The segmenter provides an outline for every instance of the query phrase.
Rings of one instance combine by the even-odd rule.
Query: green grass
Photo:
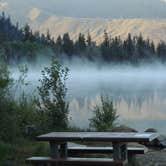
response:
[[[0,162],[0,166],[26,166],[25,161],[26,158],[31,157],[34,155],[38,155],[36,156],[43,155],[49,155],[49,147],[47,143],[36,142],[35,140],[25,139],[24,140],[23,138],[18,140],[18,143],[12,144],[7,144],[3,142],[0,142],[0,155],[1,157]]]

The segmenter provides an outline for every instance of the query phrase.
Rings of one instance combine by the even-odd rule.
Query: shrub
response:
[[[116,110],[113,106],[113,102],[108,99],[110,98],[101,96],[101,105],[96,105],[94,109],[94,115],[90,120],[90,127],[91,127],[98,131],[105,131],[109,129],[112,129],[114,127],[115,123],[115,122],[118,117],[116,114]]]
[[[39,80],[41,84],[38,88],[39,95],[39,99],[37,101],[37,105],[38,107],[41,120],[41,125],[44,130],[59,130],[66,129],[68,126],[68,114],[69,110],[68,108],[68,104],[65,99],[67,90],[65,83],[65,82],[67,78],[68,69],[66,68],[62,68],[62,67],[53,57],[50,67],[45,67],[43,71],[42,72],[42,79]]]
[[[8,68],[5,64],[1,64],[3,65],[0,65],[0,141],[8,142],[12,143],[17,142],[19,136],[20,137],[24,137],[26,133],[26,126],[29,125],[35,124],[38,122],[38,118],[36,109],[33,100],[28,99],[28,97],[22,92],[21,91],[20,87],[23,86],[25,77],[27,70],[22,69],[20,68],[21,75],[20,75],[19,79],[14,81],[15,80],[11,79],[10,74]],[[19,95],[14,94],[17,92],[18,93],[19,91]]]

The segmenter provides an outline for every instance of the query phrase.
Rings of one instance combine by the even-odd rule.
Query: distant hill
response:
[[[130,32],[134,35],[139,35],[137,34],[142,33],[144,37],[148,37],[156,42],[162,40],[166,41],[166,0],[48,0],[50,1],[30,0],[26,1],[22,0],[4,0],[0,2],[0,11],[5,10],[6,15],[10,15],[15,22],[19,22],[21,26],[26,23],[30,23],[34,30],[42,30],[40,31],[45,32],[49,29],[52,35],[56,38],[60,34],[67,32],[69,32],[74,40],[79,32],[85,33],[90,32],[94,40],[100,42],[103,36],[103,32],[105,28],[113,36],[120,35],[123,39]]]
[[[138,35],[141,33],[145,38],[149,38],[155,42],[156,43],[157,43],[162,40],[162,41],[166,41],[166,19],[105,19],[97,18],[99,19],[78,18],[66,17],[50,16],[49,18],[44,21],[40,22],[35,21],[31,21],[30,24],[33,30],[38,30],[44,33],[45,33],[49,30],[52,36],[53,35],[56,39],[58,35],[61,35],[65,33],[65,32],[69,32],[73,40],[74,38],[75,40],[80,32],[85,34],[90,33],[94,41],[98,43],[102,42],[103,36],[104,30],[105,30],[114,37],[115,36],[121,36],[123,40],[125,38],[126,38],[128,33],[130,33],[133,35]]]

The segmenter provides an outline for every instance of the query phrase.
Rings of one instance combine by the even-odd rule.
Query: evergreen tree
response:
[[[102,55],[104,60],[110,60],[110,40],[106,31],[104,31],[104,41],[102,42],[100,47]]]
[[[107,131],[113,128],[114,126],[115,128],[115,121],[116,121],[118,117],[116,111],[116,110],[113,105],[113,102],[107,97],[105,97],[101,96],[101,105],[97,105],[94,109],[94,115],[90,120],[90,126],[96,130],[99,131]]]
[[[47,45],[50,45],[51,43],[51,36],[49,30],[47,30],[46,39]]]
[[[145,44],[146,45],[144,40],[142,36],[142,34],[140,34],[137,38],[136,48],[136,52],[138,55],[139,60],[141,60],[145,59],[145,46],[146,48]]]
[[[153,40],[150,45],[150,50],[152,54],[153,54],[157,53],[155,51],[155,46]]]
[[[32,35],[32,32],[29,25],[27,23],[23,29],[24,37],[24,41],[30,40]]]
[[[78,54],[84,52],[85,52],[86,48],[86,44],[84,35],[80,33],[78,39],[75,44],[75,49]]]
[[[159,43],[157,47],[157,54],[159,58],[162,62],[164,62],[166,57],[166,45],[163,41]]]
[[[90,48],[93,46],[92,38],[91,37],[89,32],[88,31],[87,42],[86,40],[87,44],[87,47]]]
[[[55,44],[55,51],[57,54],[58,55],[62,54],[62,48],[63,50],[62,45],[62,40],[61,36],[58,36],[58,37]]]
[[[64,53],[70,56],[72,56],[74,51],[74,47],[73,42],[70,38],[69,34],[67,33],[66,32],[63,36],[63,41],[62,45],[63,51]]]
[[[127,52],[131,57],[134,52],[134,46],[131,36],[130,32],[128,35],[128,37],[126,41],[126,46]]]

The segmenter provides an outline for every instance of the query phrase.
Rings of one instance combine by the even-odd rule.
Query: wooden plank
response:
[[[109,154],[113,153],[113,147],[69,147],[68,149],[68,153],[73,154],[77,154],[81,153],[81,154],[85,153],[92,154],[97,154],[97,153],[101,154],[101,153],[105,154]],[[147,148],[137,147],[129,147],[127,148],[129,156],[131,154],[144,154],[148,151]]]
[[[61,159],[63,158],[55,159],[48,157],[31,157],[26,160],[26,162],[33,164],[48,164],[46,163],[52,164],[63,165],[67,165],[74,166],[72,165],[86,166],[84,165],[91,166],[102,166],[100,165],[105,166],[123,166],[127,164],[127,161],[114,161],[113,159],[103,158],[105,159],[101,158],[67,158]]]
[[[37,137],[37,140],[42,141],[53,141],[60,142],[77,141],[91,141],[96,142],[100,141],[105,142],[150,142],[159,136],[157,133],[127,133],[109,132],[52,132],[54,133],[50,133],[43,135]]]

